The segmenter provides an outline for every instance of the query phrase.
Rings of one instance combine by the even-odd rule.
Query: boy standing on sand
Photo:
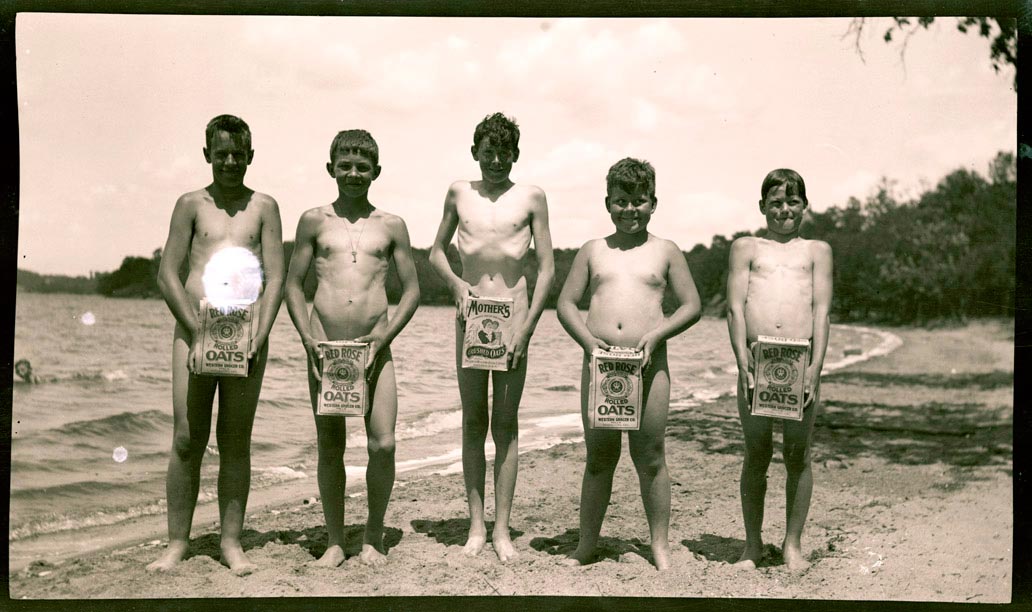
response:
[[[344,502],[346,478],[343,461],[346,439],[345,419],[341,416],[317,415],[321,374],[320,341],[344,340],[369,343],[367,374],[370,407],[365,416],[368,458],[366,476],[368,491],[368,516],[360,558],[364,564],[379,565],[387,562],[383,541],[384,517],[395,479],[395,430],[397,410],[396,379],[390,344],[416,312],[420,294],[406,225],[400,217],[375,208],[368,199],[368,190],[381,171],[378,161],[378,144],[364,129],[338,132],[331,145],[327,170],[337,183],[338,197],[333,203],[306,211],[299,221],[285,289],[287,308],[308,355],[308,380],[317,432],[318,456],[318,483],[328,535],[328,548],[316,564],[335,568],[345,560]],[[393,258],[404,292],[390,321],[385,285],[389,262]],[[302,285],[313,258],[318,284],[309,316]]]
[[[232,115],[221,115],[208,122],[204,157],[212,167],[213,181],[208,187],[182,195],[174,207],[168,238],[162,254],[158,276],[159,289],[177,321],[173,344],[173,447],[167,475],[167,493],[169,542],[166,552],[146,569],[159,572],[172,568],[187,553],[191,525],[199,489],[201,464],[209,439],[214,395],[220,392],[216,432],[219,455],[218,497],[220,513],[222,562],[238,575],[250,574],[256,568],[245,556],[240,540],[250,481],[250,445],[251,433],[268,352],[267,340],[282,301],[283,255],[280,214],[275,199],[246,187],[242,181],[253,156],[250,129],[244,121]],[[197,376],[201,355],[200,300],[257,303],[258,323],[248,358],[250,365],[247,377]],[[185,261],[189,270],[185,285],[180,280],[179,271]]]
[[[779,169],[769,173],[762,183],[759,209],[766,216],[767,231],[764,237],[745,236],[736,240],[731,246],[727,292],[727,317],[731,341],[738,366],[738,408],[746,445],[740,488],[741,502],[746,531],[746,546],[736,565],[755,569],[763,557],[762,528],[767,471],[772,455],[773,420],[769,417],[752,415],[750,409],[755,382],[755,364],[751,346],[762,335],[810,340],[810,359],[804,373],[803,417],[801,421],[783,420],[784,462],[786,469],[786,531],[783,547],[784,561],[791,570],[803,570],[809,566],[802,553],[800,538],[810,504],[812,485],[810,454],[813,426],[819,400],[819,379],[828,342],[829,314],[832,292],[832,251],[824,241],[803,239],[799,233],[807,203],[803,178],[793,170]]]
[[[591,563],[611,493],[613,476],[621,453],[622,431],[592,428],[589,402],[591,353],[597,348],[624,347],[642,351],[642,411],[639,430],[629,432],[630,453],[636,469],[650,531],[652,557],[658,570],[670,567],[668,535],[670,508],[670,484],[665,458],[664,436],[669,404],[670,381],[665,340],[688,329],[700,317],[700,298],[683,254],[674,242],[651,235],[646,229],[656,208],[655,171],[648,162],[627,158],[616,163],[608,172],[606,207],[617,230],[611,235],[585,243],[576,255],[557,303],[557,314],[564,328],[584,349],[581,383],[581,406],[587,456],[580,502],[580,534],[577,548],[565,562],[573,566]],[[668,285],[681,305],[668,317],[663,316],[662,299]],[[591,293],[586,321],[581,319],[577,304],[586,289]]]
[[[463,553],[476,556],[486,544],[486,525],[484,517],[484,496],[486,465],[484,447],[489,424],[496,449],[494,467],[496,518],[491,538],[495,552],[503,562],[517,555],[509,536],[509,521],[518,468],[518,409],[525,381],[527,346],[541,314],[554,274],[554,267],[545,194],[536,186],[514,184],[508,176],[519,155],[519,129],[515,122],[498,112],[482,120],[475,130],[471,152],[481,171],[481,180],[454,182],[447,193],[442,220],[429,256],[432,266],[450,288],[457,309],[456,332],[456,367],[463,414],[462,463],[470,515],[470,527]],[[493,372],[493,403],[488,417],[488,371],[463,368],[461,352],[465,323],[464,303],[469,296],[513,299],[512,336],[502,340],[507,347],[508,370]],[[523,268],[532,238],[536,249],[538,274],[531,301]],[[462,267],[461,278],[452,272],[445,251],[457,229],[457,245]]]

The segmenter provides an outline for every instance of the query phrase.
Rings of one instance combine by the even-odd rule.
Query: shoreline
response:
[[[72,527],[19,537],[9,542],[9,573],[17,572],[36,562],[58,563],[81,555],[109,551],[122,546],[156,540],[167,541],[166,513],[158,510],[107,523]],[[249,496],[247,521],[263,513],[280,512],[289,507],[319,499],[313,473],[294,479],[278,482],[266,487],[252,488]],[[455,453],[409,461],[412,467],[398,466],[398,484],[412,480],[461,472],[461,458],[456,447]],[[838,361],[825,365],[822,375],[890,353],[902,344],[902,340],[892,332],[877,328],[849,325],[853,329],[881,336],[881,343],[862,354],[848,355]],[[197,503],[192,532],[218,531],[217,497]],[[733,396],[735,390],[732,386],[722,392],[716,392],[713,396],[671,403],[670,413],[703,409]],[[520,448],[520,456],[559,445],[583,443],[583,432],[564,438],[548,438],[537,446]],[[364,466],[349,466],[347,492],[351,496],[364,494]],[[493,446],[488,439],[487,457],[493,456]],[[726,414],[733,416],[737,414],[735,409]],[[579,414],[576,427],[580,431]],[[705,411],[715,416],[715,412]]]
[[[513,538],[521,554],[514,563],[499,564],[489,546],[475,559],[460,554],[468,526],[461,473],[413,473],[397,482],[387,517],[388,565],[379,569],[362,566],[356,557],[366,507],[360,482],[347,498],[348,561],[336,571],[306,566],[326,545],[320,505],[302,503],[313,494],[311,478],[295,482],[307,495],[285,495],[280,504],[252,505],[245,524],[244,547],[260,570],[251,577],[237,578],[218,564],[217,530],[197,512],[191,556],[162,578],[144,572],[143,566],[160,554],[160,545],[143,537],[58,562],[37,561],[9,572],[11,596],[28,598],[403,595],[567,595],[751,597],[812,597],[957,601],[1008,601],[1010,594],[1011,489],[1010,440],[1011,385],[999,373],[1013,370],[1013,324],[979,322],[948,330],[892,329],[905,343],[890,354],[855,363],[824,376],[826,414],[819,416],[814,445],[815,496],[804,538],[804,551],[815,565],[803,575],[792,575],[779,564],[780,550],[768,544],[768,557],[759,570],[744,575],[726,563],[740,552],[742,532],[737,490],[741,443],[737,420],[721,413],[734,414],[734,398],[725,397],[670,413],[667,435],[672,487],[671,545],[674,569],[659,574],[648,562],[648,532],[634,474],[625,445],[600,543],[601,561],[582,568],[562,568],[557,561],[576,544],[579,483],[583,468],[583,442],[569,442],[523,453],[513,513]],[[777,449],[770,474],[765,531],[767,542],[778,542],[783,525],[783,471]],[[917,424],[940,432],[916,434]],[[977,433],[959,439],[955,432],[967,429]],[[965,530],[949,529],[956,524],[971,525]],[[163,532],[164,514],[156,517]]]

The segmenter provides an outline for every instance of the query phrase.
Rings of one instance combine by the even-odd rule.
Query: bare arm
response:
[[[547,203],[544,193],[539,190],[535,197],[532,209],[531,228],[538,263],[535,287],[527,318],[528,325],[533,329],[536,325],[543,311],[548,294],[551,288],[555,273],[554,258],[549,227]]]
[[[447,258],[446,249],[452,238],[459,222],[456,203],[456,184],[452,184],[446,196],[442,220],[430,251],[429,260],[433,268],[440,278],[445,281],[451,292],[458,311],[458,315],[462,317],[462,302],[469,293],[469,285],[453,272]]]
[[[811,363],[807,369],[806,385],[812,401],[812,391],[820,375],[822,369],[827,347],[830,325],[829,313],[832,297],[832,252],[830,246],[824,241],[814,241],[812,245],[813,261],[813,321]]]
[[[535,188],[531,209],[531,230],[538,262],[537,275],[533,295],[523,327],[515,336],[512,345],[512,366],[516,366],[525,354],[530,338],[539,320],[554,279],[555,267],[548,220],[547,202],[543,191]]]
[[[588,283],[590,272],[588,263],[589,259],[589,251],[592,247],[592,243],[588,242],[579,250],[573,262],[557,301],[557,315],[561,324],[566,331],[583,349],[586,353],[590,353],[595,347],[610,348],[607,344],[598,339],[591,333],[583,319],[576,304],[583,295]]]
[[[314,254],[315,239],[319,221],[316,211],[310,210],[303,214],[299,221],[296,233],[294,247],[285,280],[284,295],[290,317],[297,330],[318,378],[319,374],[317,351],[317,340],[312,339],[309,315],[303,289],[303,283]]]
[[[284,265],[283,256],[282,226],[278,206],[275,200],[269,198],[268,204],[263,208],[261,238],[262,259],[265,276],[265,286],[259,310],[258,329],[252,346],[251,355],[252,357],[267,340],[280,308],[283,295]]]
[[[647,366],[655,347],[669,338],[683,332],[699,320],[701,312],[701,301],[683,253],[672,241],[664,241],[668,259],[668,277],[670,286],[678,300],[679,306],[669,317],[665,317],[659,325],[641,338],[637,348],[644,351],[644,365]]]
[[[726,295],[727,307],[727,320],[731,342],[738,366],[740,379],[745,374],[749,389],[754,386],[754,375],[748,371],[753,359],[748,347],[748,339],[745,320],[745,304],[748,288],[751,260],[753,256],[754,246],[750,239],[740,238],[732,244],[729,259],[729,266]]]
[[[370,350],[368,365],[371,364],[376,354],[384,346],[388,346],[407,324],[411,319],[419,304],[420,290],[406,224],[401,218],[391,216],[385,222],[393,243],[393,259],[402,287],[402,294],[394,313],[382,335],[378,338],[373,334],[356,338],[356,341],[374,343]]]
[[[200,323],[198,319],[197,304],[193,304],[179,277],[179,271],[187,256],[192,241],[194,220],[196,213],[194,204],[186,194],[177,201],[172,215],[168,237],[162,253],[157,280],[159,288],[165,301],[176,320],[190,334],[192,345],[199,330]]]

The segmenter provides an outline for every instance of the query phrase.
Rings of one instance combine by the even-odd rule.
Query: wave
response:
[[[168,428],[171,420],[170,415],[164,411],[158,410],[148,410],[141,412],[124,412],[100,419],[70,422],[46,432],[50,435],[70,436],[74,439],[86,436],[106,436],[126,434],[137,434],[148,433]]]
[[[564,392],[569,391],[578,391],[578,386],[569,384],[558,385],[550,386],[545,388],[546,391],[554,391],[558,392],[560,391]]]

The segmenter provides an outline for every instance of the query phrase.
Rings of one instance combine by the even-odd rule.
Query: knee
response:
[[[470,415],[468,414],[463,416],[463,431],[464,435],[476,438],[485,438],[488,430],[488,422],[486,416],[476,415]]]
[[[783,457],[786,470],[789,474],[798,474],[810,467],[810,456],[809,449],[794,449],[786,448]]]
[[[395,437],[393,433],[382,435],[370,436],[367,441],[367,450],[370,457],[377,456],[393,456],[395,452]]]
[[[620,459],[620,453],[619,449],[614,451],[608,450],[597,450],[593,452],[588,452],[586,463],[586,472],[592,475],[609,474],[613,473]]]
[[[496,418],[491,424],[491,428],[492,438],[496,445],[500,443],[511,442],[517,438],[518,432],[518,425],[516,419],[508,419]]]
[[[639,474],[656,475],[665,465],[665,452],[663,443],[660,441],[657,443],[651,443],[640,447],[632,448],[631,457],[636,469]]]
[[[197,444],[187,431],[182,431],[174,433],[173,440],[173,453],[182,461],[190,461],[202,456],[206,445]]]
[[[752,444],[746,444],[745,455],[745,465],[750,469],[766,470],[770,463],[773,455],[773,445],[769,442],[764,443]]]

